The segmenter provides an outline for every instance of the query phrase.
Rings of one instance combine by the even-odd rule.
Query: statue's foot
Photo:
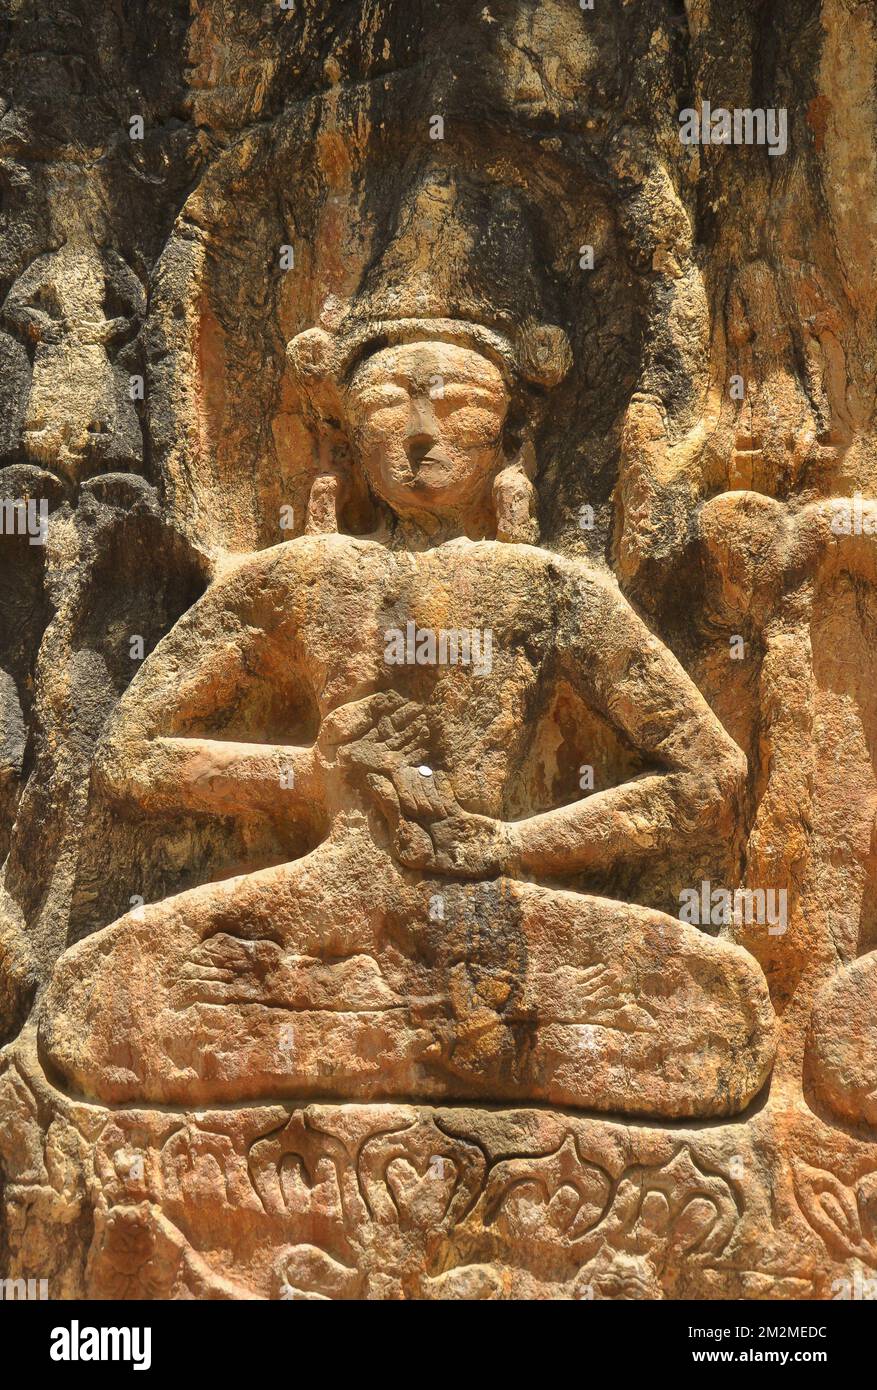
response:
[[[363,854],[361,841],[342,846],[325,843],[305,858],[240,878],[204,885],[136,911],[67,950],[57,963],[44,1002],[40,1026],[41,1053],[49,1075],[81,1096],[112,1103],[145,1102],[189,1105],[337,1093],[337,1070],[348,1089],[373,1087],[384,1063],[404,1048],[398,1023],[403,1003],[378,962],[383,904],[393,892],[373,855]]]
[[[640,907],[502,880],[492,883],[405,882],[362,858],[321,849],[306,859],[224,884],[207,885],[144,909],[72,948],[58,963],[46,1000],[40,1039],[48,1070],[80,1094],[103,1101],[184,1104],[293,1098],[462,1100],[542,1102],[673,1119],[738,1113],[759,1090],[772,1062],[774,1019],[762,973],[747,953],[663,915]]]
[[[877,1127],[877,952],[872,952],[855,961],[832,978],[816,998],[809,1028],[805,1064],[805,1073],[815,1098],[837,1116],[849,1122]]]
[[[674,918],[634,905],[505,881],[457,889],[448,895],[447,919],[457,922],[456,940],[450,935],[449,993],[457,1015],[442,1031],[444,1064],[461,1078],[491,1077],[484,1098],[533,1099],[603,1111],[671,1118],[720,1116],[738,1113],[755,1097],[769,1074],[774,1057],[776,1021],[760,966],[740,947],[705,935]]]

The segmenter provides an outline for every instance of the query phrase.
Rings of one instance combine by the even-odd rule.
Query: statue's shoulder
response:
[[[515,541],[495,540],[462,541],[458,540],[449,543],[444,547],[442,553],[478,564],[488,563],[493,566],[518,570],[527,569],[534,571],[550,570],[556,563],[562,563],[563,557],[536,544]]]
[[[636,610],[622,590],[617,578],[610,568],[585,555],[568,554],[535,547],[520,546],[515,548],[532,552],[534,557],[531,563],[538,564],[547,581],[557,608],[558,618],[565,612],[579,621],[585,621],[586,615],[594,625],[604,621],[628,620],[636,617]]]
[[[500,561],[516,568],[530,569],[556,579],[559,584],[583,585],[620,591],[613,573],[587,557],[551,550],[537,544],[514,542],[494,542],[493,545]]]
[[[364,560],[379,565],[386,552],[384,547],[371,540],[334,533],[299,536],[260,551],[241,556],[229,556],[223,560],[208,591],[214,602],[269,592],[277,588],[287,589],[293,585],[361,566]]]

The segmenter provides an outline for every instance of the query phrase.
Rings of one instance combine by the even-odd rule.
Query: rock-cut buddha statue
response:
[[[290,344],[290,360],[314,413],[348,440],[347,462],[315,476],[305,532],[226,569],[149,656],[108,722],[94,769],[94,789],[128,817],[273,815],[306,836],[306,853],[152,902],[72,946],[59,960],[43,1003],[39,1043],[48,1074],[76,1094],[101,1102],[181,1105],[296,1099],[534,1102],[665,1119],[738,1114],[763,1086],[772,1062],[775,1020],[761,969],[743,949],[651,908],[563,887],[568,882],[730,838],[746,761],[674,657],[639,617],[606,571],[539,546],[534,523],[532,424],[521,404],[528,391],[546,395],[571,365],[564,332],[535,325],[507,334],[464,320],[406,319],[303,333]],[[508,794],[537,716],[561,681],[639,755],[646,771],[563,804],[511,815]],[[369,499],[376,526],[366,534],[345,534],[343,497],[350,486]]]

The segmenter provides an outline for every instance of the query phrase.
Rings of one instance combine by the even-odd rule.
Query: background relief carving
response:
[[[385,0],[106,5],[70,0],[60,13],[20,0],[0,33],[0,1279],[48,1280],[53,1299],[854,1299],[877,1292],[877,671],[877,223],[877,19],[857,0],[643,1],[453,0],[440,8]]]

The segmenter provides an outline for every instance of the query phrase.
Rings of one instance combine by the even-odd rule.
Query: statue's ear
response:
[[[523,471],[528,480],[532,481],[536,472],[536,453],[532,440],[529,435],[525,435],[515,461]]]
[[[349,529],[345,522],[353,520],[356,524],[369,509],[363,497],[365,485],[357,470],[352,469],[348,441],[342,432],[331,426],[319,430],[315,443],[316,468],[311,481],[306,513],[305,534],[327,534]]]
[[[345,493],[345,479],[342,474],[333,469],[318,473],[311,486],[307,507],[305,534],[333,534],[339,532],[339,521]]]
[[[493,485],[493,498],[496,521],[496,538],[501,541],[534,544],[538,539],[538,524],[536,518],[536,492],[531,480],[535,472],[535,454],[531,441],[525,440],[515,458],[496,475]]]

